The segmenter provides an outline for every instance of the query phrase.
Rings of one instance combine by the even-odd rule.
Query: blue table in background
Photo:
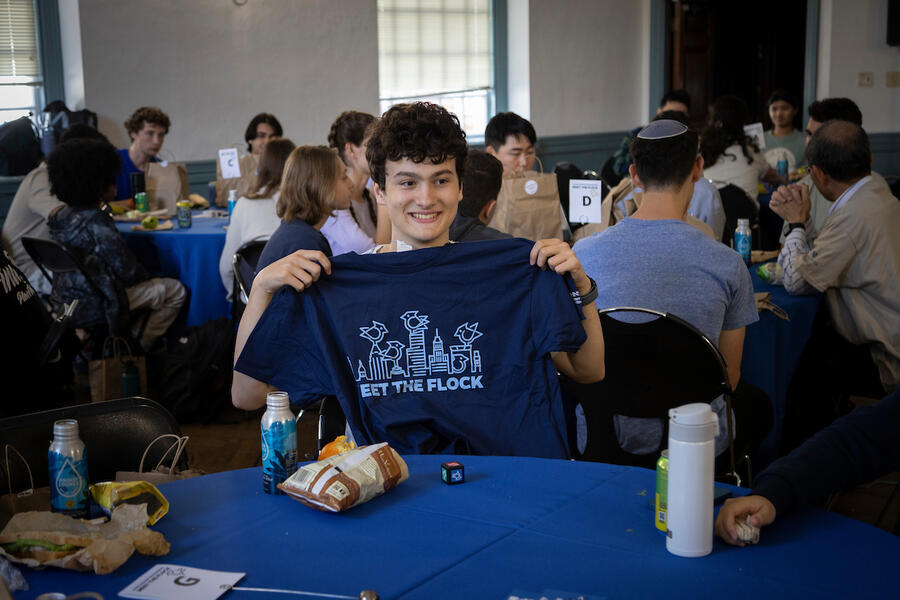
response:
[[[769,292],[773,303],[785,310],[791,321],[785,321],[766,309],[759,313],[759,321],[747,327],[741,366],[742,378],[766,392],[772,401],[774,416],[773,427],[757,454],[753,469],[757,472],[777,457],[780,448],[785,411],[787,389],[811,333],[814,319],[821,298],[820,294],[792,296],[780,285],[769,285],[760,278],[756,272],[757,265],[751,265],[751,277],[755,292]]]
[[[655,491],[655,473],[646,469],[559,460],[498,457],[454,457],[464,463],[467,483],[449,486],[440,481],[440,463],[453,457],[409,456],[410,479],[384,495],[342,514],[321,513],[286,497],[263,494],[260,468],[220,473],[159,486],[172,505],[168,514],[155,526],[172,545],[166,557],[133,556],[113,574],[101,576],[57,570],[22,569],[32,589],[15,594],[19,600],[33,599],[40,593],[97,591],[108,600],[158,562],[248,574],[239,586],[311,591],[356,596],[363,589],[375,589],[384,600],[505,599],[515,590],[536,595],[547,589],[606,598],[768,598],[889,598],[896,592],[892,576],[900,550],[900,539],[869,525],[814,508],[804,509],[763,530],[760,545],[737,549],[717,540],[710,556],[690,559],[676,557],[665,550],[665,536],[654,528],[649,502]],[[224,598],[254,600],[289,596],[232,590]]]
[[[195,216],[190,229],[176,229],[154,232],[132,231],[131,227],[135,223],[117,222],[117,226],[128,246],[152,276],[163,276],[177,279],[183,283],[190,293],[186,326],[196,326],[211,320],[230,316],[230,304],[226,299],[226,291],[221,281],[218,268],[220,256],[225,242],[227,219],[215,218],[199,218]]]

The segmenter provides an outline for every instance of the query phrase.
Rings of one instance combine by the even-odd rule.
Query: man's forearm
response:
[[[794,295],[815,292],[814,288],[805,281],[797,268],[798,262],[809,253],[810,249],[805,228],[796,228],[788,234],[778,260],[784,271],[783,284],[787,292]]]

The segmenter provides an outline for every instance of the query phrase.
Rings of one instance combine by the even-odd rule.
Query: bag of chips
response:
[[[366,502],[392,488],[409,477],[408,467],[399,454],[386,443],[380,443],[354,449],[301,467],[284,482],[278,485],[279,489],[306,505],[326,512],[340,512]]]

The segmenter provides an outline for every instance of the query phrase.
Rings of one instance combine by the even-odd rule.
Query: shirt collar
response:
[[[864,185],[871,180],[871,175],[867,175],[858,181],[842,193],[830,208],[828,212],[829,215],[840,208]]]

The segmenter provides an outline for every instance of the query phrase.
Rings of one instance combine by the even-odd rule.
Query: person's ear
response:
[[[376,203],[382,205],[386,205],[385,195],[381,187],[377,182],[373,182],[373,192],[375,196]]]
[[[354,145],[350,142],[345,142],[345,144],[343,150],[343,156],[347,157],[354,156],[354,149],[355,151]]]
[[[692,171],[691,178],[692,183],[696,183],[703,175],[704,160],[701,155],[696,157]]]
[[[499,159],[499,157],[497,151],[492,145],[486,143],[485,148],[485,152],[490,155],[494,157]]]
[[[629,167],[629,175],[633,182],[635,187],[639,187],[643,189],[643,185],[640,180],[637,173],[636,168],[632,163]]]
[[[497,204],[497,200],[495,199],[488,202],[482,209],[479,215],[480,220],[484,222],[485,224],[489,223],[492,218],[496,208]]]

